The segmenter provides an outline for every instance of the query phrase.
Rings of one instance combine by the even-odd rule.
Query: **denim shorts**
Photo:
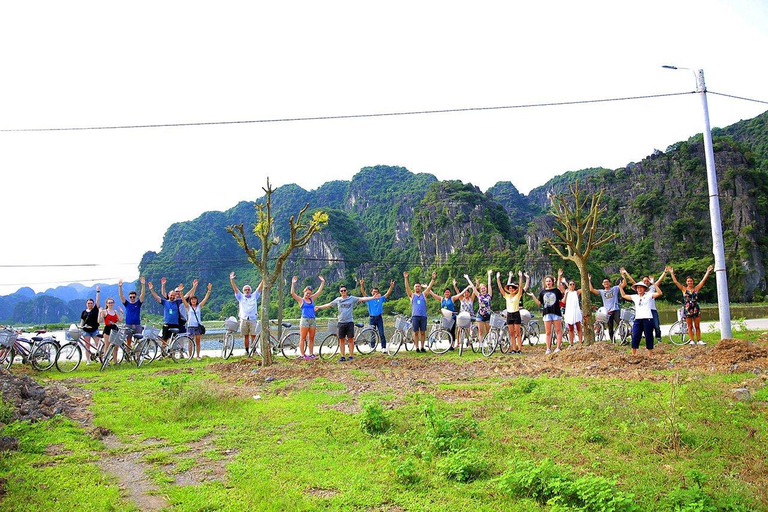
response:
[[[187,332],[190,336],[203,335],[201,334],[199,326],[187,326]]]
[[[427,316],[412,316],[412,328],[414,332],[425,332],[427,325]]]
[[[89,336],[87,337],[95,338],[101,336],[99,330],[97,329],[93,331],[89,331],[83,330],[84,337],[85,336]]]
[[[310,318],[302,317],[300,320],[300,327],[303,328],[316,328],[317,324],[316,318]]]
[[[560,321],[562,320],[562,316],[554,314],[547,314],[543,316],[543,321]]]

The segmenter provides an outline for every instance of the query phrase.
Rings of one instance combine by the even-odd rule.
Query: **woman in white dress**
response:
[[[575,345],[574,326],[578,334],[580,346],[582,343],[582,322],[583,318],[579,298],[582,290],[576,290],[575,283],[573,280],[569,280],[564,299],[565,305],[564,321],[568,327],[569,333],[569,338],[574,346]]]

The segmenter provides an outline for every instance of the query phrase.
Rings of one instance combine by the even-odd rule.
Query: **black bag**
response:
[[[206,333],[206,329],[204,325],[199,323],[198,330],[201,335]]]
[[[197,315],[196,310],[192,307],[192,311],[195,316],[198,323],[198,330],[201,335],[206,333],[206,329],[204,325],[200,322],[200,320]]]

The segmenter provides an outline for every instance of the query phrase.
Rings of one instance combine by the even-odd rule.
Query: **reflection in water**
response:
[[[741,318],[751,319],[768,317],[768,306],[747,306],[733,305],[730,309],[732,321]],[[709,305],[701,307],[701,321],[719,321],[719,316],[716,305]],[[670,324],[677,321],[677,314],[676,310],[669,310],[665,311],[660,311],[660,322],[663,324]]]

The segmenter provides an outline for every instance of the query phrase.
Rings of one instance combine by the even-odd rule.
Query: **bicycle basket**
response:
[[[525,309],[520,309],[521,322],[523,326],[526,326],[530,323],[532,316],[529,310]]]
[[[395,321],[395,326],[396,330],[405,331],[408,329],[408,323],[406,318],[404,317],[397,317]]]
[[[109,344],[120,347],[124,342],[126,338],[126,332],[122,329],[119,329],[112,331],[109,337]]]
[[[328,322],[328,332],[332,333],[337,332],[338,328],[338,321],[335,319],[329,319]]]
[[[622,309],[620,314],[621,320],[631,323],[634,322],[635,317],[635,313],[633,310],[627,309]]]
[[[5,330],[0,332],[0,346],[9,347],[13,347],[14,343],[17,338],[16,332],[9,330]]]
[[[442,328],[449,330],[453,327],[455,321],[453,317],[446,318],[447,317],[441,317],[441,322]]]
[[[606,323],[608,322],[608,318],[607,311],[605,307],[600,307],[596,312],[595,316],[595,320],[599,322]]]
[[[685,318],[685,308],[683,307],[677,310],[677,317],[678,321],[683,321]]]
[[[503,329],[506,325],[506,320],[504,316],[494,313],[490,317],[490,325],[492,328]]]
[[[456,321],[458,327],[463,328],[469,327],[472,319],[470,314],[465,311],[458,313]]]
[[[153,338],[157,338],[160,334],[160,330],[155,327],[150,325],[147,325],[143,327],[143,331],[142,332],[145,339]]]
[[[224,322],[224,326],[227,331],[232,332],[237,332],[239,327],[239,324],[237,320],[233,317],[228,317]]]

